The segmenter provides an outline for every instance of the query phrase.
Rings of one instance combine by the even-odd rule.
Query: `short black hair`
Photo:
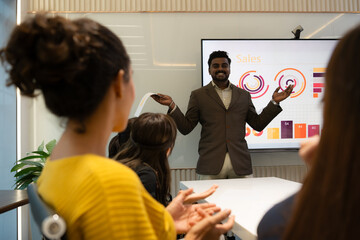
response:
[[[208,60],[208,65],[210,69],[210,66],[213,59],[218,58],[226,58],[228,61],[230,66],[231,63],[231,59],[229,57],[227,52],[225,51],[217,50],[219,51],[215,51],[211,53]]]

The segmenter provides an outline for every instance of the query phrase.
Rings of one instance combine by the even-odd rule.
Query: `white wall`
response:
[[[291,30],[299,24],[305,29],[301,34],[302,38],[339,38],[350,28],[360,22],[359,14],[316,13],[89,13],[87,14],[63,14],[67,17],[74,18],[85,16],[96,20],[107,26],[119,35],[125,44],[132,59],[136,92],[136,99],[130,116],[132,116],[142,96],[148,92],[158,92],[170,95],[182,110],[186,112],[190,92],[201,86],[201,61],[200,38],[293,38]],[[33,135],[27,138],[36,147],[44,139],[48,141],[54,138],[58,139],[62,131],[59,120],[48,114],[41,99],[33,102],[29,118],[34,121],[23,128],[23,133],[33,131]],[[200,127],[198,126],[191,134],[184,136],[179,133],[174,151],[170,158],[171,167],[195,167],[198,156],[197,149],[200,133]],[[254,165],[296,165],[302,163],[297,155],[297,151],[258,151],[252,153]],[[160,112],[165,113],[167,108],[155,103],[150,99],[146,104],[143,111]],[[255,106],[261,108],[265,106]]]

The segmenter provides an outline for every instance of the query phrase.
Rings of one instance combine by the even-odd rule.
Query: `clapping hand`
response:
[[[198,213],[204,218],[194,225],[186,235],[184,240],[218,240],[221,235],[231,230],[233,226],[235,221],[235,216],[230,216],[231,210],[226,210],[222,211],[214,215],[207,213],[201,209],[198,209]],[[222,224],[220,222],[224,220],[228,217],[228,221]]]
[[[194,204],[185,204],[185,200],[193,191],[193,189],[186,189],[188,190],[181,191],[172,201],[166,208],[171,215],[174,221],[177,233],[185,233],[189,231],[192,226],[199,222],[204,218],[204,214],[211,215],[215,213],[220,211],[220,208],[215,205],[210,203]]]
[[[219,186],[215,184],[212,186],[207,190],[201,193],[193,193],[187,196],[184,201],[184,204],[189,204],[194,203],[200,200],[204,199],[208,197],[214,193],[218,187]]]

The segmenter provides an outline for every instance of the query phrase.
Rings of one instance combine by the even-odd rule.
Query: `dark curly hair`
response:
[[[111,83],[122,68],[125,72],[125,80],[129,79],[128,75],[130,60],[120,39],[107,28],[96,22],[88,19],[69,20],[59,16],[51,17],[41,14],[28,19],[14,29],[5,48],[0,50],[0,57],[9,75],[7,86],[14,85],[19,88],[22,94],[32,97],[36,96],[36,89],[42,90],[47,108],[58,117],[64,117],[78,121],[82,126],[85,119],[93,113],[105,95]],[[84,132],[86,128],[82,127],[78,132]]]
[[[224,51],[218,50],[219,51],[215,51],[211,53],[208,60],[208,64],[209,68],[210,68],[212,60],[216,58],[226,58],[228,61],[229,65],[231,64],[231,60],[228,55],[228,53]]]

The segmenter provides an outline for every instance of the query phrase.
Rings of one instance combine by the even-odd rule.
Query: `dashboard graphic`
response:
[[[211,77],[208,73],[208,67],[207,63],[209,55],[214,51],[221,50],[228,52],[231,62],[231,73],[229,77],[230,82],[250,93],[253,103],[258,113],[269,103],[276,88],[280,87],[280,91],[284,91],[290,84],[295,86],[289,98],[280,103],[283,110],[263,131],[258,132],[246,125],[246,139],[250,149],[274,149],[299,148],[300,142],[307,138],[321,133],[322,123],[322,99],[325,88],[325,74],[328,61],[337,42],[337,39],[302,39],[298,40],[288,39],[201,39],[202,57],[202,87],[211,82]]]
[[[293,98],[297,97],[303,93],[305,89],[306,85],[306,81],[305,77],[303,73],[297,69],[293,68],[288,68],[281,70],[275,77],[274,81],[278,82],[280,88],[283,92],[289,85],[294,85],[294,88],[292,93],[290,97]]]
[[[265,85],[265,82],[262,76],[258,74],[256,74],[256,71],[248,71],[243,74],[240,78],[239,84],[238,86],[246,90],[250,93],[252,98],[258,98],[264,95],[268,91],[269,87],[269,85]]]

